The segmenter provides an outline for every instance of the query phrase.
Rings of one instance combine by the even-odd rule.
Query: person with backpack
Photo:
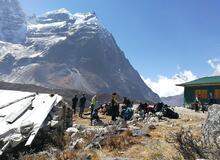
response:
[[[93,118],[92,117],[93,117],[92,114],[96,105],[97,101],[97,96],[95,94],[92,98],[90,108],[91,106],[91,115],[90,119],[91,123],[92,126],[92,122]]]
[[[85,108],[86,100],[85,94],[83,94],[79,101],[79,105],[80,109],[79,116],[80,118],[84,118],[82,116]]]
[[[98,124],[98,123],[100,120],[98,114],[98,109],[94,109],[91,114],[91,126],[97,124]]]
[[[131,119],[133,115],[133,110],[129,107],[124,107],[122,108],[121,117],[126,121],[127,121]]]
[[[75,115],[76,113],[76,108],[78,100],[78,98],[76,94],[74,98],[72,98],[72,108]]]

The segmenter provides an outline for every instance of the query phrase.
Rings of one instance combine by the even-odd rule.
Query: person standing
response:
[[[211,105],[215,102],[214,101],[213,97],[212,92],[210,92],[208,98],[208,104]]]
[[[112,121],[116,121],[117,112],[118,108],[118,103],[116,98],[117,94],[115,93],[112,94],[111,105],[111,111]]]
[[[199,108],[201,104],[200,100],[200,96],[196,96],[195,101],[195,112],[198,112],[199,110]]]
[[[95,94],[92,98],[91,103],[91,112],[90,116],[91,126],[92,124],[93,117],[92,114],[93,112],[97,102],[97,97]]]
[[[76,113],[76,108],[78,100],[78,98],[76,94],[74,98],[72,98],[72,108],[74,112],[75,115]]]
[[[79,116],[81,119],[85,108],[86,99],[85,94],[83,94],[79,101],[80,113],[79,111]]]

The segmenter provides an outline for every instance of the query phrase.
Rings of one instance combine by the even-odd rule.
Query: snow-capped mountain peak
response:
[[[72,14],[71,12],[64,8],[61,8],[61,9],[50,11],[47,12],[41,16],[39,16],[40,19],[55,20],[60,21],[65,20],[63,21],[71,19],[73,15]]]
[[[75,20],[75,25],[82,25],[86,24],[84,25],[89,25],[93,24],[94,25],[98,25],[103,27],[103,26],[99,21],[95,13],[91,13],[90,12],[86,13],[75,13],[73,16],[73,17]]]
[[[66,14],[70,16],[72,16],[72,13],[66,9],[65,8],[61,8],[56,10],[46,12],[44,15],[47,16],[59,14]]]
[[[77,13],[73,14],[69,11],[63,8],[56,10],[47,12],[40,16],[36,16],[28,17],[28,23],[26,23],[27,30],[27,34],[25,34],[25,44],[17,44],[0,42],[0,79],[11,82],[27,83],[31,83],[48,87],[57,88],[66,88],[79,90],[92,93],[109,93],[117,91],[119,94],[136,99],[147,99],[153,101],[159,101],[160,99],[158,95],[153,93],[151,89],[147,87],[136,70],[131,65],[123,53],[118,46],[115,40],[111,34],[98,19],[95,13]],[[0,15],[0,21],[2,16],[6,18],[11,16],[5,13],[5,8],[0,7],[0,12],[4,15]],[[17,32],[16,28],[11,28],[11,31]],[[0,25],[0,38],[2,33],[1,29],[1,22]],[[12,19],[13,24],[18,19]],[[18,26],[25,23],[21,21]],[[0,40],[5,41],[5,39],[0,39]]]

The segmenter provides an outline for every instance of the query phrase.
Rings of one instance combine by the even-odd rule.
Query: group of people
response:
[[[80,98],[80,100],[79,98],[78,100],[78,96],[76,94],[72,100],[72,105],[73,113],[76,114],[76,109],[78,102],[78,101],[79,99],[79,106],[80,110],[79,112],[79,116],[81,119],[86,105],[86,100],[87,100],[85,96],[85,94],[83,94]]]
[[[79,99],[77,95],[75,95],[72,99],[72,105],[73,113],[76,114],[76,109],[78,105],[79,107],[79,117],[82,118],[83,118],[84,111],[86,106],[86,102],[87,100],[85,94],[83,94]],[[115,93],[112,93],[111,101],[109,107],[110,105],[110,113],[111,119],[112,121],[116,121],[116,119],[119,115],[119,101],[117,99],[117,93],[113,92]],[[97,103],[97,95],[94,95],[91,100],[90,107],[89,106],[90,112],[90,116],[91,126],[94,119],[95,120],[99,120],[99,118],[98,114],[99,110],[103,110],[105,109],[101,106],[102,107],[96,107]],[[132,107],[132,104],[130,100],[126,97],[124,97],[123,104],[124,104],[124,108],[127,107],[125,108],[130,107],[128,108]]]
[[[83,94],[79,100],[77,95],[75,95],[72,99],[72,107],[74,115],[76,114],[76,109],[78,105],[79,107],[79,117],[82,118],[83,118],[84,111],[86,106],[86,102],[87,100],[85,94]],[[97,119],[99,118],[98,115],[98,109],[95,109],[95,108],[97,101],[97,97],[95,94],[92,98],[90,106],[90,115],[91,119],[90,117],[91,122],[91,124],[93,119]]]
[[[97,95],[94,95],[91,99],[89,110],[89,114],[88,112],[87,115],[90,115],[90,121],[91,125],[95,125],[96,123],[100,124],[100,122],[102,122],[99,117],[99,113],[105,114],[111,116],[111,121],[116,121],[118,116],[119,117],[120,117],[127,121],[132,119],[134,115],[140,117],[138,118],[144,119],[146,114],[151,113],[162,112],[165,117],[173,118],[177,118],[180,116],[172,110],[169,106],[165,105],[162,103],[158,103],[153,106],[154,105],[149,105],[146,103],[140,103],[140,104],[137,108],[133,107],[133,102],[129,99],[126,97],[124,97],[123,101],[119,102],[117,97],[117,93],[113,92],[111,96],[111,100],[110,103],[106,103],[98,107],[97,104]],[[76,113],[76,107],[79,106],[79,118],[83,118],[84,111],[86,104],[87,99],[86,98],[84,93],[79,100],[79,103],[77,95],[72,99],[72,108],[75,115]],[[199,106],[199,100],[198,98],[196,104],[198,103]]]
[[[199,112],[200,108],[201,109],[203,113],[204,113],[206,109],[205,106],[201,101],[201,100],[200,96],[196,96],[195,101],[193,105],[194,105],[195,112]],[[211,102],[211,98],[210,100],[207,101],[209,101],[208,104],[211,105],[211,103],[214,104]]]
[[[211,105],[216,103],[216,100],[213,96],[212,92],[211,91],[208,95],[208,99],[207,103],[203,103],[201,100],[201,95],[196,95],[195,100],[193,104],[193,106],[195,110],[195,112],[197,112],[201,109],[203,113],[204,113],[207,108],[206,109],[205,105]]]

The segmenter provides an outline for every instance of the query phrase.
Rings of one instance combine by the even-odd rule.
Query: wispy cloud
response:
[[[208,63],[214,70],[214,71],[212,75],[220,75],[220,63],[219,59],[215,58],[216,59],[210,59],[209,58]]]
[[[181,68],[178,64],[177,67],[178,73],[171,77],[167,77],[162,75],[158,75],[158,79],[155,81],[151,80],[150,78],[146,78],[142,77],[142,78],[147,85],[156,93],[161,97],[165,97],[177,95],[182,94],[184,90],[183,87],[179,87],[175,85],[178,84],[179,84],[194,80],[198,78],[197,76],[192,73],[192,71],[188,70],[182,71],[184,72],[179,72],[180,69],[181,71]],[[213,72],[212,75],[220,75],[220,60],[216,58],[212,58],[214,59],[210,59],[207,61],[209,65],[213,68]]]
[[[186,70],[182,72],[180,72],[171,77],[161,76],[163,75],[158,75],[158,79],[157,81],[153,81],[149,78],[146,79],[142,77],[146,84],[156,93],[161,97],[165,97],[177,95],[182,94],[184,90],[183,87],[179,87],[175,85],[178,84],[193,80],[197,78],[190,70]]]

